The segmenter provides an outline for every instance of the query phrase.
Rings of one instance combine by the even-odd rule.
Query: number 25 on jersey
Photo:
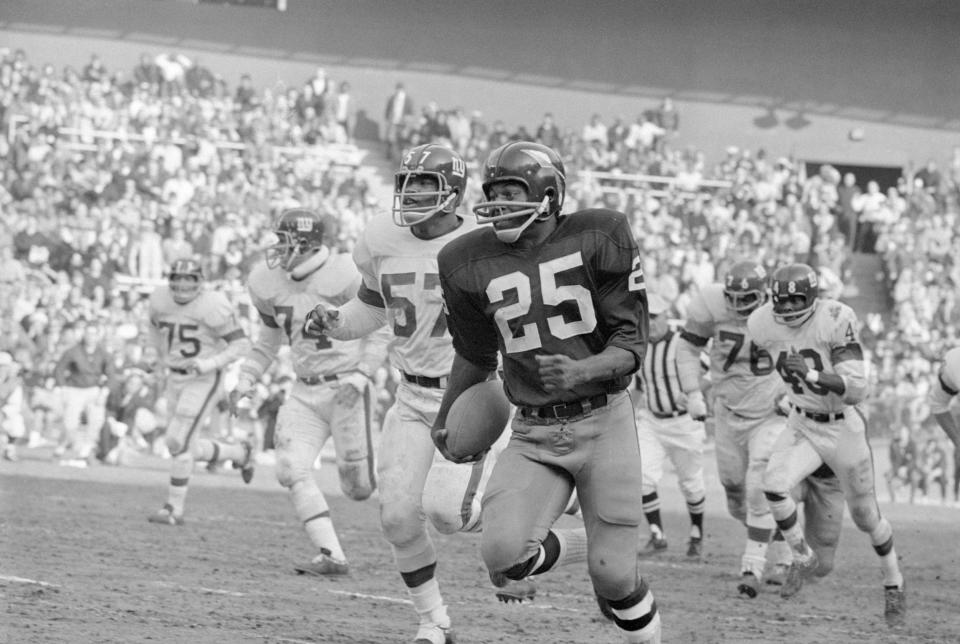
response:
[[[557,275],[565,271],[576,269],[583,266],[582,254],[578,252],[542,263],[539,267],[542,303],[549,306],[558,306],[566,302],[573,302],[579,311],[579,320],[565,321],[562,315],[549,316],[545,319],[549,333],[560,340],[591,332],[596,328],[597,320],[590,291],[581,285],[557,285]],[[514,290],[518,301],[498,309],[493,316],[503,338],[506,353],[517,353],[539,348],[543,345],[537,323],[530,322],[523,325],[520,334],[514,335],[509,322],[527,315],[533,304],[530,278],[519,270],[491,280],[485,292],[491,304],[504,301],[506,292]]]

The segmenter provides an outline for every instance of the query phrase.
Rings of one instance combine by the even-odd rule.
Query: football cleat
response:
[[[664,537],[651,534],[650,540],[639,550],[638,555],[642,557],[657,555],[665,551],[668,547],[668,543]]]
[[[172,526],[180,526],[184,525],[184,520],[182,515],[174,514],[173,507],[169,504],[165,504],[162,508],[155,513],[148,516],[148,522],[158,524]]]
[[[253,444],[249,441],[242,441],[242,444],[246,452],[244,462],[238,465],[234,464],[234,469],[240,469],[242,479],[245,484],[250,484],[254,476],[255,462],[253,455]]]
[[[739,595],[744,596],[750,599],[754,599],[758,594],[759,584],[760,584],[759,580],[755,574],[749,571],[743,573],[737,587]]]
[[[819,564],[818,556],[812,549],[806,557],[795,557],[793,562],[790,566],[783,584],[780,590],[780,597],[786,599],[795,595],[802,589],[804,581],[807,578],[816,570]]]
[[[337,576],[348,575],[350,571],[349,564],[346,560],[338,560],[326,554],[322,554],[307,564],[295,565],[294,568],[298,574],[304,574],[318,576]]]
[[[531,601],[535,598],[536,592],[536,585],[530,578],[519,580],[507,580],[506,584],[496,589],[495,594],[498,600],[504,603],[521,603],[525,601]]]
[[[907,605],[906,600],[905,583],[899,587],[893,586],[885,587],[885,609],[884,614],[887,625],[892,628],[903,625],[905,621]]]
[[[455,639],[453,632],[449,626],[445,627],[432,623],[421,623],[419,627],[415,638],[412,644],[455,644]]]
[[[687,554],[686,552],[687,557],[699,559],[702,555],[702,537],[691,537],[688,543]]]

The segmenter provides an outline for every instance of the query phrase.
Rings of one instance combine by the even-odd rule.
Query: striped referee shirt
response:
[[[686,406],[681,403],[682,391],[679,380],[677,364],[677,347],[681,339],[678,331],[671,329],[659,340],[648,345],[642,368],[638,373],[637,386],[644,395],[647,409],[656,416],[661,417],[679,416],[686,412]]]

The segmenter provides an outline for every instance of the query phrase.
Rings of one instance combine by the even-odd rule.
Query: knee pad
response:
[[[535,562],[539,544],[532,543],[528,535],[520,534],[518,529],[512,529],[508,526],[498,526],[496,530],[489,529],[482,531],[481,548],[481,556],[488,570],[492,572],[506,573],[511,570],[510,574],[522,576],[510,578],[522,578],[523,574],[529,574],[529,571],[522,573],[523,568],[528,565],[532,568]]]
[[[835,547],[826,547],[822,548],[812,547],[818,557],[818,566],[813,574],[817,577],[823,577],[829,574],[834,568]]]
[[[348,498],[357,501],[361,501],[370,497],[376,488],[376,481],[372,463],[365,460],[346,462],[338,465],[338,471],[341,489]]]
[[[472,468],[448,462],[435,462],[428,473],[422,496],[423,511],[437,531],[443,534],[450,534],[460,531],[475,531],[480,529],[481,499],[478,484],[471,485],[473,474]]]
[[[278,450],[276,461],[275,473],[278,483],[285,488],[291,488],[298,482],[305,479],[312,474],[304,467],[302,463],[298,463],[289,453],[283,450]]]
[[[171,455],[176,456],[180,454],[184,447],[177,437],[172,436],[168,434],[165,438],[165,443]]]
[[[745,522],[747,514],[746,494],[745,489],[741,486],[730,485],[724,484],[724,488],[726,497],[728,512],[732,517],[741,522]]]
[[[746,497],[746,505],[749,514],[757,517],[769,515],[770,509],[767,499],[761,489],[754,489],[749,491]]]
[[[410,547],[419,540],[427,538],[426,526],[423,520],[422,509],[411,503],[395,503],[388,506],[380,504],[380,519],[381,529],[386,540],[395,548],[402,549]]]
[[[592,557],[588,555],[588,570],[595,592],[604,597],[624,597],[637,588],[638,580],[638,572],[634,557],[634,565],[607,565],[601,562],[604,555],[600,554]]]
[[[860,500],[855,500],[848,504],[852,520],[860,530],[869,533],[876,528],[880,520],[879,510],[872,499],[864,499]]]

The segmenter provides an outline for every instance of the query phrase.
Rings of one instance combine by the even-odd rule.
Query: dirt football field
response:
[[[291,565],[314,554],[271,467],[259,467],[252,485],[244,487],[236,471],[211,474],[199,468],[192,478],[184,527],[172,528],[147,523],[146,516],[164,502],[168,463],[143,457],[131,466],[78,469],[54,465],[43,449],[24,450],[19,463],[0,462],[0,641],[18,644],[110,642],[233,643],[369,643],[410,642],[417,621],[377,524],[376,500],[356,503],[340,495],[328,464],[317,473],[354,570],[348,577],[325,579],[297,576]],[[683,544],[688,522],[671,472],[667,474],[662,495],[670,549],[658,559],[640,561],[662,612],[665,643],[802,643],[960,642],[960,508],[881,504],[893,524],[910,596],[907,625],[893,632],[885,626],[878,564],[867,539],[847,518],[834,572],[790,600],[782,600],[771,588],[754,600],[737,599],[735,587],[743,529],[726,515],[714,467],[709,467],[705,549],[702,561],[686,560]],[[596,610],[584,566],[567,568],[539,579],[539,594],[531,604],[506,605],[496,602],[479,555],[479,535],[436,536],[440,558],[438,575],[460,643],[594,643],[619,641],[614,628]]]

